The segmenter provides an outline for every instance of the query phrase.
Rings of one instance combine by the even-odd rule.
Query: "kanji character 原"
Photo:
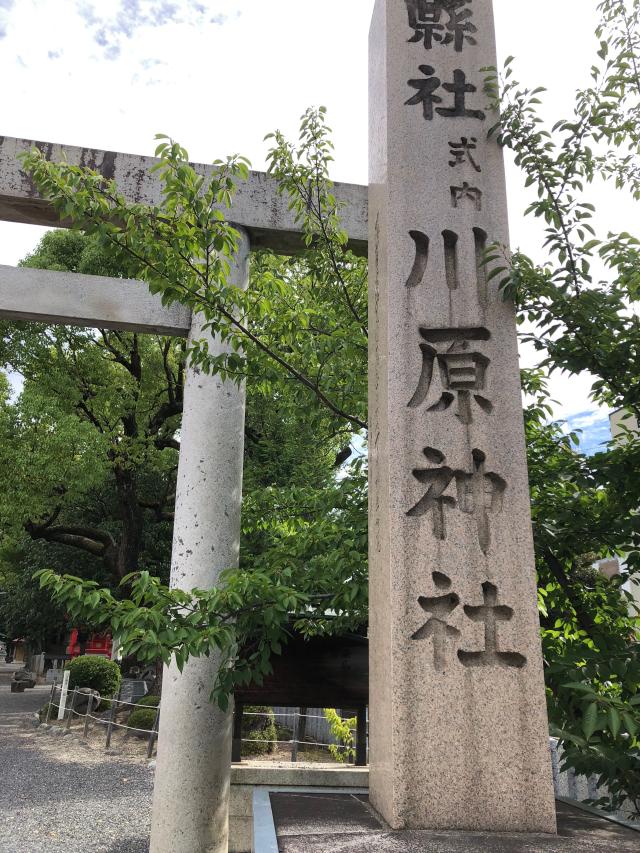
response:
[[[470,348],[470,341],[480,341],[489,339],[489,333],[485,328],[467,329],[462,328],[429,330],[420,328],[420,335],[427,342],[420,345],[423,361],[421,374],[416,391],[408,404],[410,408],[415,408],[427,402],[433,381],[436,364],[439,369],[443,391],[440,397],[428,407],[428,411],[445,411],[452,405],[457,396],[458,409],[457,416],[465,425],[472,422],[472,400],[489,415],[493,410],[493,405],[486,397],[478,392],[483,391],[485,386],[486,374],[490,361],[488,357]],[[437,349],[444,344],[446,349]]]

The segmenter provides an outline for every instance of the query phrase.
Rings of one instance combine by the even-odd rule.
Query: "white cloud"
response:
[[[14,5],[15,0],[0,0],[0,40],[4,39],[7,34],[9,19],[9,15]]]
[[[193,26],[222,25],[227,21],[228,15],[222,11],[213,12],[208,5],[197,0],[119,0],[114,10],[113,0],[76,0],[76,9],[88,28],[94,41],[103,51],[103,56],[110,61],[120,57],[125,42],[132,39],[141,29],[162,27],[172,24]]]

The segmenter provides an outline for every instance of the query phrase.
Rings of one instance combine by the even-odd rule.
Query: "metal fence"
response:
[[[82,728],[82,737],[86,739],[90,731],[99,726],[105,730],[105,749],[110,747],[114,732],[133,733],[140,737],[145,736],[147,743],[147,757],[151,759],[157,739],[161,705],[154,707],[144,703],[128,701],[122,698],[121,690],[109,700],[86,692],[81,688],[65,690],[60,684],[53,683],[44,723],[50,724],[56,720],[69,732],[76,723]],[[333,747],[338,750],[349,750],[355,747],[341,743],[334,737],[322,709],[292,708],[276,707],[272,712],[281,734],[275,739],[260,739],[261,742],[277,746],[289,747],[292,761],[297,761],[300,749]],[[233,761],[241,761],[242,743],[255,743],[255,739],[242,737],[242,719],[271,716],[270,712],[252,712],[238,705],[234,721]],[[128,718],[134,710],[140,708],[156,711],[152,729],[134,727],[117,718],[125,712]],[[108,713],[98,716],[99,703],[103,701],[110,703]],[[291,730],[291,736],[286,739],[282,737],[283,730]]]
[[[324,742],[328,744],[337,743],[322,709],[318,708],[295,708],[279,706],[272,708],[278,724],[294,731],[296,726],[300,727],[301,718],[305,720],[305,735],[312,740]]]

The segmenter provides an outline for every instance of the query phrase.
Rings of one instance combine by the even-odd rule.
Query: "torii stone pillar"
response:
[[[369,207],[370,306],[370,800],[393,828],[556,832],[539,629],[514,308],[502,299],[480,263],[486,244],[509,241],[502,153],[486,133],[495,117],[486,114],[482,67],[496,65],[492,0],[431,3],[420,0],[377,0],[370,38],[370,184]]]
[[[222,570],[238,566],[244,441],[245,387],[204,373],[189,365],[186,374],[172,554],[171,586],[185,590],[213,588]],[[221,659],[216,654],[189,660],[181,674],[174,661],[164,670],[150,852],[156,853],[227,853],[232,729],[232,709],[224,713],[209,699]],[[241,228],[240,247],[231,268],[229,282],[244,289],[248,283],[249,238]],[[202,330],[198,314],[194,316],[189,341],[209,337],[209,353],[218,354],[226,347]]]

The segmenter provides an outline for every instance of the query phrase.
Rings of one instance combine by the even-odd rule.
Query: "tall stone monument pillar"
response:
[[[492,0],[377,0],[370,37],[370,548],[370,792],[372,802],[393,828],[416,828],[556,832],[541,654],[514,310],[502,300],[480,263],[486,244],[509,241],[502,153],[486,134],[494,118],[486,113],[482,67],[496,65]]]
[[[174,661],[164,670],[150,853],[227,853],[232,729],[232,711],[223,712],[209,699],[218,671],[220,655],[190,659],[181,674]],[[178,472],[171,575],[171,585],[189,591],[194,588],[207,589],[215,585],[222,570],[238,565],[244,440],[245,388],[189,366],[186,372],[181,448]],[[241,228],[240,246],[231,267],[230,282],[245,289],[248,283],[249,237]],[[200,316],[194,315],[189,341],[209,336],[209,352],[215,354],[227,346],[203,331]]]

